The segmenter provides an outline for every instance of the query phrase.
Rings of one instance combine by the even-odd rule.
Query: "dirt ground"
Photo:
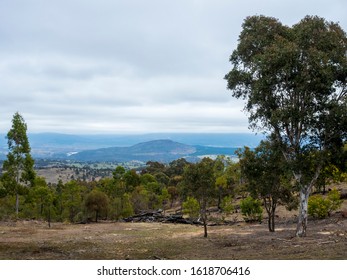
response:
[[[0,259],[17,259],[21,260],[34,259],[74,260],[121,259],[227,259],[318,259],[347,259],[347,219],[343,218],[340,212],[327,219],[323,220],[310,220],[306,238],[295,238],[296,223],[294,218],[282,218],[277,220],[276,232],[272,233],[268,231],[266,223],[254,224],[239,222],[229,225],[208,227],[209,238],[203,238],[203,228],[199,226],[178,224],[105,222],[82,225],[54,223],[50,229],[46,223],[34,221],[0,222]]]

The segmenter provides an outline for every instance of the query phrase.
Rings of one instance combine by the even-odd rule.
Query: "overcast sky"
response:
[[[290,26],[298,22],[306,15],[317,15],[338,23],[347,31],[347,0],[209,0],[9,0],[0,0],[0,133],[6,133],[10,127],[13,114],[17,111],[24,117],[30,132],[96,133],[201,132],[249,132],[247,116],[242,112],[243,102],[232,98],[230,92],[226,90],[226,81],[222,78],[231,68],[228,59],[237,42],[243,20],[248,16],[256,14],[277,17],[282,23]]]

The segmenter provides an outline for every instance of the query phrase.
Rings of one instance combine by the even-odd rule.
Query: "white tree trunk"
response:
[[[296,235],[298,237],[305,237],[306,235],[307,224],[308,212],[308,203],[309,197],[314,185],[316,182],[320,173],[322,167],[322,163],[321,161],[319,165],[317,165],[315,173],[310,183],[306,185],[301,185],[300,192],[300,200],[299,213],[297,226]],[[295,178],[300,183],[301,177],[302,176],[298,174],[294,174]]]
[[[300,201],[299,212],[298,221],[297,225],[296,236],[301,237],[305,237],[306,235],[307,224],[308,210],[308,201],[310,192],[310,188],[307,186],[303,186],[300,190]]]

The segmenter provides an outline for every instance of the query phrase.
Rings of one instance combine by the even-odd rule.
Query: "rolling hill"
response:
[[[182,152],[181,157],[193,157],[192,159],[206,155],[216,155],[220,154],[233,155],[236,148],[245,146],[253,147],[257,146],[264,137],[261,135],[256,135],[249,133],[152,133],[148,134],[116,135],[74,135],[54,133],[29,133],[28,135],[33,157],[37,159],[67,159],[80,158],[84,161],[92,161],[95,159],[99,161],[111,159],[113,161],[116,155],[121,160],[125,159],[146,160],[155,154],[155,158],[165,161],[177,158],[180,150]],[[0,160],[5,159],[8,149],[5,134],[0,134]],[[172,142],[181,143],[185,143],[175,147]],[[156,150],[159,146],[161,150],[160,153]],[[169,142],[156,142],[154,141],[173,141]]]
[[[165,139],[166,140],[155,140],[141,143],[128,147],[114,147],[83,151],[72,154],[68,156],[69,159],[77,161],[94,162],[112,162],[116,161],[119,162],[140,161],[144,162],[149,161],[170,162],[179,158],[188,158],[193,161],[205,155],[216,155],[221,154],[232,155],[236,148],[222,148],[188,145]]]

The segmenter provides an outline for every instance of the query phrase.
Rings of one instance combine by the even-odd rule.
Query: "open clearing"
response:
[[[347,259],[347,219],[343,218],[340,212],[324,220],[310,220],[308,226],[307,237],[303,238],[294,237],[296,224],[294,218],[282,218],[277,221],[277,228],[275,233],[268,232],[266,223],[250,224],[242,222],[238,222],[231,225],[215,226],[208,226],[209,235],[207,239],[203,237],[203,228],[199,226],[178,224],[105,222],[89,224],[71,224],[53,223],[50,229],[46,223],[34,221],[0,222],[0,259],[47,259],[64,260],[129,259],[270,259]]]

